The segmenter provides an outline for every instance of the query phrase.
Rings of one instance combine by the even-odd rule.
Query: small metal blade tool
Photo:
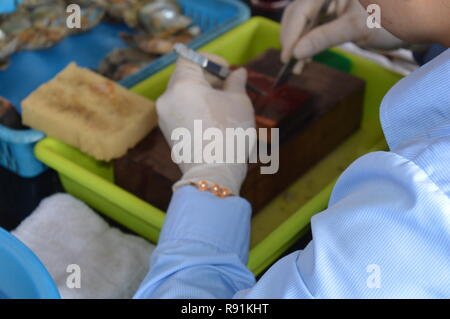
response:
[[[181,56],[200,66],[208,72],[218,77],[223,80],[224,80],[231,74],[231,70],[227,67],[220,65],[211,61],[205,57],[191,49],[184,44],[180,43],[176,43],[174,47],[175,52],[180,56]],[[248,83],[246,83],[247,89],[251,90],[261,95],[267,95],[267,93],[259,89]]]

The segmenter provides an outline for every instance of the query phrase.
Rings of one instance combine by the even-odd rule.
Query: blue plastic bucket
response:
[[[47,270],[34,253],[15,237],[0,227],[0,299],[59,299],[60,295],[54,282]]]
[[[248,20],[250,16],[250,10],[245,4],[237,0],[176,0],[182,9],[184,15],[191,17],[196,25],[200,26],[202,33],[201,35],[189,43],[189,46],[195,50],[201,47],[237,26]],[[175,62],[177,56],[173,51],[156,60],[138,72],[128,77],[121,82],[123,86],[130,88],[145,80]]]

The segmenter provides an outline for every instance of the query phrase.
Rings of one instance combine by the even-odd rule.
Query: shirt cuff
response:
[[[184,186],[174,192],[167,214],[166,219],[159,240],[159,244],[172,241],[189,241],[200,242],[216,248],[219,252],[237,254],[243,263],[247,263],[250,237],[251,206],[246,200],[240,197],[235,197],[219,198],[209,192],[203,192],[198,190],[192,186]]]

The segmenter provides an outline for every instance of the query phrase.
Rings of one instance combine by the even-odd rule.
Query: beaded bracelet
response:
[[[219,186],[221,185],[215,184],[214,184],[210,186],[208,182],[203,180],[196,183],[192,183],[190,184],[198,189],[198,190],[203,191],[208,191],[212,193],[216,196],[220,198],[223,198],[233,196],[229,188]]]

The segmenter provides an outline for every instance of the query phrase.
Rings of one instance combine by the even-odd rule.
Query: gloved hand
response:
[[[282,55],[282,62],[287,63],[292,56],[296,57],[299,61],[292,71],[296,74],[301,73],[304,65],[304,60],[310,58],[314,55],[333,46],[352,41],[363,47],[381,49],[393,49],[401,47],[404,43],[383,28],[379,29],[378,28],[370,29],[367,25],[368,14],[365,8],[356,0],[322,0],[296,0],[287,7],[284,13],[282,21],[281,41],[283,46]],[[319,21],[319,16],[325,5],[328,6],[326,14],[338,17],[331,22],[315,27]]]
[[[194,120],[202,120],[203,131],[209,128],[216,128],[225,139],[225,128],[241,128],[246,129],[255,127],[254,112],[251,102],[246,92],[247,73],[245,69],[240,69],[233,72],[224,83],[223,90],[213,88],[200,67],[181,57],[177,62],[177,66],[166,91],[157,101],[157,111],[159,118],[159,126],[169,144],[173,147],[179,141],[172,141],[171,136],[174,129],[181,128],[186,128],[194,138]],[[239,195],[241,185],[246,176],[247,168],[247,163],[234,164],[220,163],[205,163],[202,155],[202,163],[183,163],[178,164],[183,174],[183,178],[174,185],[174,191],[179,187],[204,180],[211,184],[218,184],[222,187],[226,187],[235,195]],[[208,58],[218,62],[219,58],[209,55]],[[203,147],[211,141],[202,142]],[[192,139],[192,145],[196,142]]]

